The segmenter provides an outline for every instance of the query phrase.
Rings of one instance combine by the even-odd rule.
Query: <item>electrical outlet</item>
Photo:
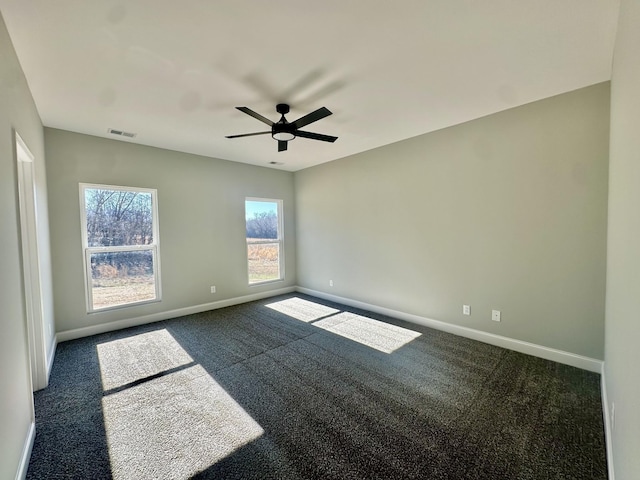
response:
[[[497,310],[492,310],[492,315],[491,319],[494,321],[499,322],[501,321],[501,312]]]
[[[333,287],[333,280],[329,280],[329,286],[332,287]]]
[[[470,305],[463,305],[463,315],[470,315]]]
[[[211,285],[210,290],[212,294],[216,293],[216,286],[212,286]]]

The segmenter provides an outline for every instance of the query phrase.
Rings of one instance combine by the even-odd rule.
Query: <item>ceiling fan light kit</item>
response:
[[[333,113],[326,108],[322,107],[292,122],[288,122],[284,115],[290,112],[290,105],[282,103],[276,106],[276,111],[282,116],[278,122],[274,122],[252,110],[247,107],[235,107],[241,111],[272,127],[270,131],[257,132],[237,135],[226,136],[226,138],[237,138],[249,136],[262,135],[271,133],[272,138],[278,141],[278,152],[286,151],[288,142],[298,137],[334,143],[338,137],[331,136],[298,130],[302,127],[326,117]]]
[[[283,132],[285,131],[281,132],[272,133],[272,137],[277,140],[280,141],[290,141],[294,139],[295,139],[295,135],[293,133],[289,132]]]

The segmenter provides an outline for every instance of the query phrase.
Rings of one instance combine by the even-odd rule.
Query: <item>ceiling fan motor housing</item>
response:
[[[286,120],[284,115],[290,112],[290,108],[288,104],[278,104],[276,107],[276,111],[281,114],[281,119],[277,122],[272,125],[272,137],[277,140],[282,141],[290,141],[296,138],[295,133],[296,129],[293,125]]]

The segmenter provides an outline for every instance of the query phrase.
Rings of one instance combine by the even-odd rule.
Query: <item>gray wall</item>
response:
[[[51,225],[51,246],[53,258],[56,329],[60,332],[242,296],[296,285],[293,173],[236,163],[46,128],[45,133]],[[162,302],[90,314],[86,313],[84,278],[82,256],[79,193],[79,182],[151,188],[156,188],[158,192],[161,268]],[[284,282],[249,287],[247,282],[244,201],[247,196],[284,199],[285,256],[286,277]],[[210,285],[217,286],[217,294],[210,294]]]
[[[20,226],[17,184],[17,170],[14,131],[18,132],[35,156],[36,192],[40,250],[41,278],[45,339],[49,348],[53,339],[53,306],[48,229],[46,180],[43,133],[40,119],[3,21],[0,16],[0,323],[2,330],[0,343],[0,478],[15,478],[22,452],[32,419],[33,409],[26,329],[26,319],[22,277]]]
[[[609,83],[603,83],[295,173],[298,253],[298,285],[347,298],[505,336],[598,359],[603,359],[609,110]],[[492,308],[503,311],[501,324],[490,320]],[[471,316],[462,316],[462,303],[471,304]]]
[[[640,317],[638,310],[640,295],[640,130],[640,49],[640,3],[634,0],[622,0],[612,79],[609,209],[606,321],[605,374],[609,406],[615,402],[615,425],[612,437],[614,453],[613,458],[617,480],[640,479],[640,375],[637,370],[640,365]]]

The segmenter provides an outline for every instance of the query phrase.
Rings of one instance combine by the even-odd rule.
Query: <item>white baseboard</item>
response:
[[[55,334],[52,339],[46,364],[46,383],[48,386],[49,379],[55,356],[58,340]]]
[[[440,321],[379,306],[302,287],[286,287],[284,288],[183,308],[70,330],[57,333],[56,341],[61,342],[159,321],[239,304],[296,291],[328,300],[386,315],[396,318],[486,343],[598,373],[602,372],[603,361],[531,343]]]
[[[603,411],[604,424],[606,447],[606,451],[608,474],[608,480],[614,480],[615,478],[613,460],[613,452],[612,433],[613,427],[610,413],[605,371],[604,364],[603,365],[601,375],[601,399]]]
[[[296,287],[287,287],[279,289],[267,291],[249,295],[222,300],[214,302],[156,313],[133,318],[100,324],[61,332],[57,333],[56,337],[58,342],[62,342],[75,339],[136,326],[188,315],[235,305],[292,292],[296,291]]]
[[[24,444],[19,466],[18,471],[17,469],[15,480],[25,480],[31,455],[35,438],[35,423],[32,421],[30,425],[28,433]]]
[[[346,298],[302,287],[297,287],[296,291],[328,300],[381,314],[450,333],[519,352],[579,368],[601,374],[603,362],[599,360],[531,343],[473,329],[391,309]]]

